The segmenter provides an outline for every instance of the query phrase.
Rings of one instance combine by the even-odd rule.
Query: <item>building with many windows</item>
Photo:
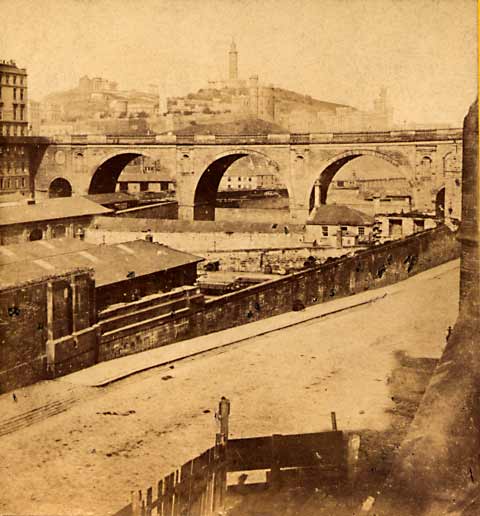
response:
[[[27,105],[27,74],[26,69],[17,67],[14,61],[10,61],[0,60],[0,135],[5,136],[26,136],[28,132]]]
[[[19,142],[11,142],[8,144],[0,144],[0,195],[9,194],[17,194],[20,196],[25,196],[29,194],[32,189],[30,182],[30,159],[28,147]]]

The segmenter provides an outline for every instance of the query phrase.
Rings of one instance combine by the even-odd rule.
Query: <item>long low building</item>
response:
[[[97,245],[77,239],[64,238],[55,240],[32,242],[8,246],[0,246],[0,286],[12,286],[29,281],[37,280],[43,277],[78,269],[93,269],[94,273],[97,307],[98,311],[116,303],[131,301],[154,293],[167,292],[174,288],[195,283],[197,278],[197,264],[204,259],[163,245],[143,240],[138,240],[110,245]]]
[[[30,203],[20,203],[16,205],[0,206],[0,245],[7,245],[30,241],[47,240],[74,236],[83,233],[84,229],[88,226],[95,215],[105,215],[113,211],[97,203],[82,197],[61,198],[47,199]]]

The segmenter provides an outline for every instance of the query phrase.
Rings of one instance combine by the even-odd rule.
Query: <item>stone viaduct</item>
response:
[[[36,172],[35,189],[38,196],[47,196],[53,181],[63,183],[76,195],[113,192],[120,173],[130,160],[142,155],[160,161],[162,169],[176,181],[176,190],[179,207],[179,218],[186,220],[215,220],[215,199],[221,178],[231,164],[242,157],[255,154],[264,157],[277,171],[280,180],[288,190],[291,220],[302,224],[306,221],[315,202],[326,203],[330,182],[343,165],[360,156],[373,156],[393,164],[409,184],[413,209],[432,213],[439,204],[443,207],[446,216],[460,218],[462,144],[462,129],[438,129],[433,130],[398,131],[369,133],[347,133],[287,134],[240,136],[199,135],[191,136],[159,135],[137,136],[81,135],[52,139]]]

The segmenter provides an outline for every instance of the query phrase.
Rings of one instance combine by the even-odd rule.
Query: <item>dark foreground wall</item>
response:
[[[64,373],[90,365],[95,358],[97,340],[95,333],[95,308],[93,270],[76,270],[69,273],[46,277],[14,286],[2,288],[0,292],[0,393],[16,388],[31,384],[48,377],[50,373],[57,376],[59,371],[55,369],[55,363],[61,359],[62,353],[68,357]]]
[[[462,177],[462,220],[458,238],[462,245],[460,272],[460,297],[459,316],[444,352],[431,379],[415,418],[399,451],[383,494],[373,508],[373,512],[379,516],[434,516],[446,514],[461,516],[476,516],[480,514],[480,463],[479,459],[480,439],[480,262],[479,253],[480,235],[479,212],[478,123],[478,101],[472,105],[464,122]]]
[[[459,247],[454,234],[446,226],[419,234],[400,241],[384,244],[359,253],[352,257],[336,259],[311,269],[289,275],[277,280],[267,282],[202,303],[197,301],[186,308],[163,315],[160,319],[147,319],[126,327],[118,327],[101,336],[99,355],[101,360],[105,360],[236,326],[290,311],[297,300],[307,306],[391,284],[458,257]]]

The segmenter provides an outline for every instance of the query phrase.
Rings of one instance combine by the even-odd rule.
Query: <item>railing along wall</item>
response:
[[[49,142],[53,144],[74,144],[127,145],[263,145],[327,143],[333,144],[354,143],[393,143],[429,141],[462,141],[462,129],[418,129],[416,130],[399,130],[375,132],[336,132],[269,134],[233,135],[150,135],[92,135],[88,134],[50,137]]]

